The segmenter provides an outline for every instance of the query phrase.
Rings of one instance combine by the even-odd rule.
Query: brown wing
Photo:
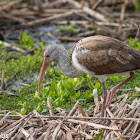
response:
[[[79,42],[74,46],[73,51],[77,51],[77,52],[84,48],[84,49],[89,50],[88,52],[80,55],[77,55],[78,62],[86,67],[91,71],[95,72],[96,75],[108,74],[119,73],[140,69],[140,51],[138,50],[133,49],[133,48],[128,46],[120,41],[109,37],[101,36],[97,36],[93,37],[89,37],[84,39]]]

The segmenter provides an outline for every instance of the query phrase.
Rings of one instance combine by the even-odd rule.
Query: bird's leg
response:
[[[110,106],[113,96],[114,94],[116,99],[117,99],[116,89],[117,90],[118,89],[123,85],[134,78],[135,74],[134,72],[130,72],[130,77],[129,77],[117,85],[111,89],[109,94],[108,97],[105,108],[108,106]]]
[[[107,91],[105,86],[105,82],[102,82],[103,92],[103,103],[102,108],[101,117],[104,117],[104,113],[106,108],[106,103],[107,95]]]
[[[101,113],[101,117],[104,117],[104,115],[106,107],[106,103],[107,95],[107,91],[105,86],[105,82],[100,83],[102,84],[103,90],[103,101]],[[94,121],[94,123],[99,124],[102,120],[101,119],[99,120]]]

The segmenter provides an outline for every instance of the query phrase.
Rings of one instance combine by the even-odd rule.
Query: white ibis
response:
[[[59,45],[54,45],[47,48],[44,54],[44,61],[41,70],[38,83],[38,90],[40,97],[41,95],[41,82],[43,78],[43,76],[47,68],[50,64],[52,61],[56,61],[57,64],[61,72],[67,76],[71,78],[73,78],[81,76],[85,74],[88,74],[98,78],[103,88],[103,99],[102,112],[101,116],[104,117],[104,112],[107,106],[109,106],[112,100],[113,94],[117,99],[116,90],[119,88],[124,84],[132,79],[135,75],[136,74],[132,71],[140,71],[140,51],[128,46],[122,42],[116,39],[110,37],[102,36],[93,36],[85,38],[84,38],[77,43],[72,49],[70,55],[69,55],[64,47]],[[130,73],[130,77],[128,78],[111,89],[108,96],[107,95],[107,91],[105,86],[105,82],[107,78],[107,76],[122,76],[127,74]]]

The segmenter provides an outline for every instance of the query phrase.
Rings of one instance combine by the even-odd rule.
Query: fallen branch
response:
[[[49,107],[50,116],[54,116],[53,110],[50,97],[48,95],[47,101],[48,109]]]
[[[135,121],[140,122],[140,118],[125,118],[111,117],[113,118],[107,117],[81,117],[71,116],[67,116],[67,119],[92,119],[97,120],[95,119],[109,120],[116,120],[131,121]],[[59,118],[60,118],[60,119],[65,117],[63,116],[45,116],[39,115],[41,116],[35,116],[32,118],[45,118],[54,119],[55,117],[55,119]],[[16,115],[8,115],[7,118],[11,118],[11,119],[15,117],[16,117],[16,119],[22,118],[20,116]],[[0,117],[3,117],[4,115],[5,114],[0,114]],[[25,117],[28,115],[21,115]]]
[[[0,6],[0,11],[6,10],[14,5],[19,3],[21,0],[16,0],[9,2],[5,5],[1,7]]]
[[[79,102],[77,101],[69,113],[67,117],[68,119],[69,116],[73,116],[77,109],[79,105]]]
[[[12,49],[18,51],[22,53],[26,53],[26,51],[18,47],[14,44],[12,44],[2,41],[0,41],[0,45],[4,45],[4,46]]]
[[[3,45],[6,47],[11,48],[11,49],[22,53],[25,54],[33,53],[36,49],[37,51],[37,48],[35,47],[28,50],[25,50],[21,48],[17,47],[17,45],[15,44],[9,43],[2,41],[0,41],[0,46]]]
[[[0,92],[0,96],[2,94],[3,95],[4,94],[10,96],[19,96],[19,94],[13,93],[9,91],[1,90]]]
[[[124,19],[125,10],[127,2],[127,0],[125,0],[124,4],[122,6],[120,17],[120,24],[118,30],[118,38],[121,39],[122,28],[122,24]]]
[[[71,15],[75,13],[76,11],[73,10],[62,14],[58,14],[53,16],[41,19],[39,19],[26,23],[21,24],[14,27],[11,29],[14,30],[25,29],[26,28],[33,27],[44,24],[53,20],[54,20],[66,17]]]
[[[67,119],[67,121],[74,123],[76,123],[86,125],[91,126],[98,129],[102,129],[115,130],[119,130],[119,129],[106,126],[98,124],[92,123],[87,122],[78,120],[71,119]]]
[[[72,4],[78,8],[82,9],[82,10],[91,16],[101,21],[107,22],[107,19],[101,14],[93,10],[88,7],[84,6],[77,2],[73,0],[67,0],[68,2]]]
[[[83,38],[81,37],[68,37],[62,36],[58,36],[57,38],[63,41],[78,41]]]

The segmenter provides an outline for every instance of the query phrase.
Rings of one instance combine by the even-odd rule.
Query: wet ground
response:
[[[48,43],[48,45],[52,45],[59,44],[63,45],[68,50],[70,50],[75,43],[76,42],[64,43],[62,42],[58,39],[57,38],[54,34],[57,32],[57,26],[50,24],[46,24],[48,25],[43,25],[39,27],[34,28],[30,28],[22,30],[23,31],[19,30],[15,30],[15,31],[10,30],[6,30],[4,33],[4,38],[6,42],[14,43],[19,44],[21,39],[21,33],[24,32],[25,32],[33,37],[33,39],[35,42],[35,47],[38,47],[39,46],[39,42],[43,42],[44,44]]]

